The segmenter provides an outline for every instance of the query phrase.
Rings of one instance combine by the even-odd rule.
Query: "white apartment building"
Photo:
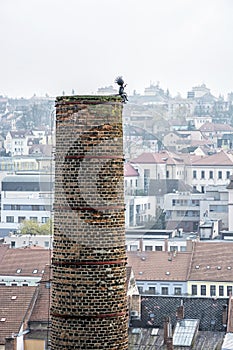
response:
[[[126,228],[138,226],[142,226],[153,220],[154,221],[156,213],[156,197],[154,196],[127,196],[126,194],[125,199],[125,209],[126,207],[125,216],[125,224]]]
[[[192,235],[183,235],[182,231],[172,230],[165,230],[143,229],[127,229],[126,232],[126,251],[136,251],[140,252],[155,251],[180,252],[184,252],[190,250],[190,244],[196,240],[196,236]]]
[[[19,248],[38,247],[48,249],[52,249],[52,242],[53,240],[51,235],[32,235],[28,234],[26,235],[18,234],[14,234],[12,233],[5,237],[4,238],[4,242],[2,243],[9,245],[10,248]]]
[[[195,155],[186,156],[186,172],[187,176],[186,180],[188,184],[192,185],[194,189],[198,190],[199,192],[206,193],[206,187],[210,185],[217,186],[221,185],[227,186],[229,182],[230,177],[233,173],[233,155],[230,151],[226,151],[222,150],[222,151],[215,153],[211,155],[203,156],[193,156]]]
[[[173,193],[169,193],[164,196],[164,209],[166,214],[165,219],[167,229],[178,229],[182,228],[186,232],[197,232],[198,230],[200,219],[200,201],[205,198],[205,194],[199,193],[181,192],[177,192]]]
[[[177,154],[171,152],[165,151],[159,152],[142,153],[139,157],[132,160],[131,162],[135,169],[137,169],[140,176],[138,185],[140,189],[142,189],[145,193],[148,193],[150,179],[151,180],[173,179],[184,180],[185,178],[185,164],[182,158]]]
[[[33,220],[39,223],[44,223],[48,221],[51,216],[53,201],[53,178],[49,175],[41,175],[36,174],[32,175],[11,175],[7,176],[2,180],[1,203],[1,223],[6,223],[11,231],[18,230],[21,223],[25,220]]]
[[[6,140],[4,142],[4,148],[6,149],[6,153],[10,153],[12,157],[13,156],[17,156],[28,155],[29,153],[29,148],[28,141],[33,135],[34,134],[30,131],[22,131],[18,130],[20,131],[9,131],[6,136]]]
[[[228,221],[228,201],[229,194],[227,188],[228,187],[224,185],[220,186],[212,186],[208,185],[210,186],[206,186],[206,190],[205,197],[200,202],[200,218],[203,223],[210,220],[214,221],[221,220],[221,229],[226,230],[229,228]]]

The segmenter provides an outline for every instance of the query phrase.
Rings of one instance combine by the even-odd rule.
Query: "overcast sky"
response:
[[[233,25],[233,0],[227,0],[32,0],[0,0],[0,46],[1,50],[0,63],[0,95],[7,95],[11,97],[30,97],[34,94],[56,96],[63,92],[70,95],[73,88],[77,94],[96,93],[99,87],[114,85],[115,76],[122,75],[128,84],[126,92],[131,93],[135,90],[139,93],[143,93],[145,87],[158,82],[163,89],[169,89],[173,96],[179,92],[183,97],[194,86],[205,83],[215,96],[233,91],[233,45],[232,41]]]

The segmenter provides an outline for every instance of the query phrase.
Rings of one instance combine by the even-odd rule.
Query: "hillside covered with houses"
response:
[[[125,217],[127,261],[127,295],[129,308],[131,349],[138,349],[146,344],[162,346],[165,337],[164,316],[169,316],[169,325],[179,332],[180,321],[184,319],[194,324],[196,340],[204,349],[210,341],[206,332],[211,332],[214,344],[220,347],[225,333],[232,333],[232,278],[233,261],[231,255],[233,236],[233,92],[229,93],[227,97],[213,96],[209,88],[204,84],[192,88],[185,97],[170,95],[169,90],[163,90],[159,85],[151,84],[141,96],[135,91],[123,108],[124,150]],[[52,228],[49,235],[23,234],[22,225],[27,221],[41,226],[52,222],[54,194],[54,164],[56,157],[54,99],[48,96],[42,98],[35,96],[29,99],[14,99],[0,95],[0,172],[1,194],[0,231],[1,243],[0,250],[1,300],[6,306],[2,311],[0,322],[1,337],[0,348],[7,349],[23,343],[26,350],[33,346],[38,349],[48,346],[50,289],[52,278],[50,267],[52,255]],[[98,94],[116,94],[112,86],[99,89]],[[177,309],[184,308],[182,317],[177,317]],[[145,335],[145,344],[141,341]]]

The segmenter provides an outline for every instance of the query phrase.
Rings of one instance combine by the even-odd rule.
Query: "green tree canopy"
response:
[[[25,220],[21,223],[20,228],[21,234],[24,235],[28,234],[35,235],[49,235],[53,233],[53,223],[51,219],[49,219],[46,223],[42,224],[39,224],[39,223],[32,220]]]

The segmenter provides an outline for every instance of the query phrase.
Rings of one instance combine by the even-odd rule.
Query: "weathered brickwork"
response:
[[[51,316],[52,317],[51,350],[70,349],[120,349],[128,349],[127,333],[128,323],[126,289],[126,268],[124,208],[123,147],[122,128],[122,106],[121,99],[117,96],[73,96],[57,98],[56,104],[56,150],[54,224],[53,277]]]

